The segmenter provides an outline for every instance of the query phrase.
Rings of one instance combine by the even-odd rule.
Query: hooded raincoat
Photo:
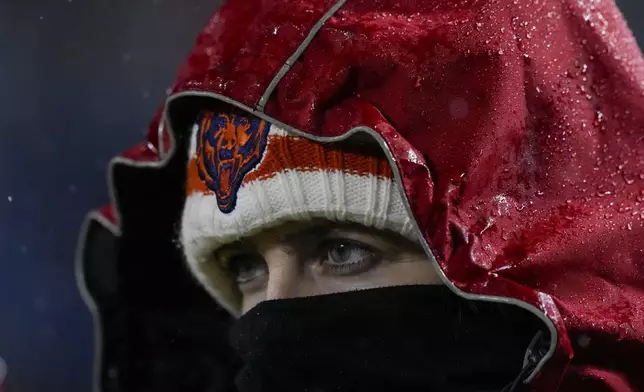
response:
[[[361,132],[376,139],[389,159],[426,252],[447,286],[465,298],[517,304],[540,316],[550,333],[548,350],[529,379],[533,391],[644,391],[644,200],[644,63],[637,44],[612,0],[471,0],[375,1],[359,0],[273,1],[229,1],[212,17],[178,76],[159,121],[152,127],[149,140],[115,160],[110,173],[114,182],[119,164],[166,172],[171,165],[186,165],[180,147],[200,109],[237,107],[308,139],[322,142],[337,141]],[[113,203],[93,215],[112,228],[116,236],[126,219],[115,193]]]

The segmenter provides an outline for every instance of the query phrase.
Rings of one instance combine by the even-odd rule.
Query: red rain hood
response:
[[[644,254],[644,64],[639,50],[613,0],[466,0],[381,1],[349,0],[286,1],[232,0],[222,7],[207,26],[177,80],[166,109],[168,124],[177,135],[187,132],[197,111],[205,105],[232,105],[320,141],[352,131],[367,131],[377,138],[391,158],[429,252],[444,272],[446,283],[461,293],[525,303],[548,321],[557,338],[550,357],[531,385],[542,391],[618,391],[644,390]]]

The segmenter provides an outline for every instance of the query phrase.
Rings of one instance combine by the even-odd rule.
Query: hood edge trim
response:
[[[308,47],[318,32],[333,15],[344,5],[347,0],[339,0],[315,23],[303,41],[299,44],[297,48],[289,58],[285,62],[271,81],[256,105],[256,110],[263,113],[265,106],[273,92],[282,79],[288,72],[292,66]]]
[[[103,336],[102,319],[95,300],[89,291],[85,282],[85,278],[84,261],[89,229],[92,223],[98,223],[117,237],[121,236],[120,228],[112,223],[107,219],[98,211],[91,211],[85,216],[76,247],[74,265],[74,272],[76,285],[82,300],[89,311],[92,319],[94,333],[93,338],[94,348],[92,368],[92,391],[97,392],[101,391],[101,379],[102,361],[103,355],[102,350]]]
[[[121,213],[114,183],[114,168],[118,165],[123,165],[127,167],[150,168],[157,169],[167,166],[174,155],[176,147],[176,143],[173,132],[167,132],[169,137],[169,148],[165,154],[158,153],[160,160],[139,161],[121,156],[116,156],[109,161],[107,171],[107,179],[108,193],[110,204],[113,208],[115,223],[111,222],[98,211],[92,211],[87,214],[82,225],[75,253],[74,271],[76,284],[82,299],[91,314],[94,327],[94,354],[92,392],[102,392],[101,381],[103,332],[101,316],[95,303],[85,284],[83,263],[88,231],[91,223],[95,222],[100,224],[108,230],[116,237],[121,237]],[[166,110],[164,110],[159,121],[160,133],[166,128],[161,125],[166,123]],[[151,143],[147,142],[149,148]]]

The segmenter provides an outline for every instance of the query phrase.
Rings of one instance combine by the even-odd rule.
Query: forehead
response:
[[[296,221],[286,222],[274,227],[262,231],[250,236],[244,240],[253,242],[262,241],[289,242],[295,241],[304,236],[316,235],[323,236],[334,230],[346,225],[322,219],[316,219],[308,221]]]
[[[408,242],[410,241],[390,231],[367,227],[356,223],[338,222],[322,219],[314,219],[306,221],[295,221],[285,222],[277,226],[263,230],[240,240],[232,244],[226,245],[222,248],[236,247],[241,246],[253,246],[257,244],[276,243],[296,243],[309,238],[323,237],[332,234],[358,234],[364,236],[368,236],[373,239],[387,243],[398,243],[401,241]]]

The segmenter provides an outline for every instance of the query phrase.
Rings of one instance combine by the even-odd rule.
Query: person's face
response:
[[[289,223],[223,247],[216,252],[215,258],[231,271],[243,296],[242,313],[246,312],[261,301],[267,300],[311,296],[389,286],[423,284],[441,284],[440,279],[421,248],[417,245],[397,235],[356,225],[339,224],[321,220],[302,223]]]

